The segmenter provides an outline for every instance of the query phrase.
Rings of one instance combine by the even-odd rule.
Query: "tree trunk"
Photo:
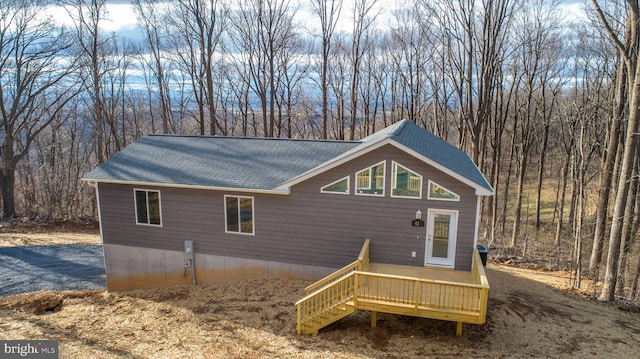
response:
[[[555,247],[559,247],[561,234],[563,223],[564,210],[566,197],[566,191],[568,176],[569,169],[570,153],[568,153],[566,158],[565,165],[562,171],[562,186],[561,193],[559,201],[558,220],[556,228],[555,240],[554,243]],[[558,203],[555,204],[558,206]]]
[[[616,108],[611,123],[611,129],[605,157],[603,161],[600,184],[598,203],[596,209],[596,222],[589,268],[593,271],[601,264],[602,252],[605,236],[611,187],[618,145],[621,139],[621,123],[625,112],[626,76],[625,66],[621,64],[616,81],[616,100],[615,98]]]
[[[617,275],[619,268],[619,259],[620,249],[623,233],[624,222],[632,220],[625,217],[625,210],[629,191],[633,165],[635,161],[636,148],[638,139],[638,123],[640,100],[640,64],[635,57],[627,61],[632,66],[633,72],[629,79],[629,83],[633,84],[631,89],[629,108],[629,116],[627,133],[625,139],[624,151],[615,202],[609,242],[609,246],[604,283],[599,299],[603,301],[613,301],[614,297],[617,280]],[[633,24],[637,23],[637,14],[630,10],[629,19]]]
[[[518,184],[517,189],[515,209],[513,230],[512,234],[511,243],[512,248],[516,246],[518,237],[520,233],[521,219],[520,220],[521,215],[524,189],[524,182],[526,175],[527,162],[526,155],[524,147],[519,168],[518,179]]]
[[[536,231],[539,231],[541,224],[540,216],[541,208],[541,195],[543,183],[544,175],[545,164],[546,154],[548,143],[549,130],[550,124],[545,122],[544,126],[542,142],[539,155],[539,163],[537,185],[536,208],[536,216],[535,225]]]
[[[0,175],[0,189],[2,194],[3,210],[3,218],[16,218],[15,201],[15,168],[5,168]]]

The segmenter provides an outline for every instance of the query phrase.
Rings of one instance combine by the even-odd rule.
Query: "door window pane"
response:
[[[433,247],[432,256],[442,258],[448,258],[449,237],[450,233],[450,222],[451,216],[446,214],[437,214],[434,216],[433,235]]]

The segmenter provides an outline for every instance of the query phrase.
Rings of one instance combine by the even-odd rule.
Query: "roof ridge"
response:
[[[183,138],[213,139],[227,139],[250,140],[277,141],[288,141],[311,142],[343,143],[361,143],[361,140],[344,140],[330,139],[298,138],[288,138],[266,137],[235,136],[211,135],[180,134],[146,134],[142,137],[148,137]]]

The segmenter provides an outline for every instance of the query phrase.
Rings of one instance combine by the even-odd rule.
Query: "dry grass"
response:
[[[53,245],[76,244],[101,244],[101,241],[98,224],[92,221],[71,220],[67,221],[33,221],[26,219],[14,219],[9,221],[0,221],[0,247],[7,247],[33,245]]]

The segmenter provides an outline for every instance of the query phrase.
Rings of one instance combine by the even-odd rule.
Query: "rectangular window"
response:
[[[356,193],[358,194],[367,195],[384,196],[385,168],[385,163],[384,161],[380,163],[356,173]]]
[[[253,206],[253,197],[231,196],[225,196],[226,232],[231,233],[250,234],[254,234],[254,224],[253,217],[254,219]]]
[[[402,166],[395,162],[393,162],[392,179],[392,190],[391,197],[414,198],[421,199],[422,181],[422,176],[414,172],[407,168]]]
[[[161,226],[161,215],[160,192],[152,190],[146,190],[134,189],[135,202],[136,222],[137,224]]]

